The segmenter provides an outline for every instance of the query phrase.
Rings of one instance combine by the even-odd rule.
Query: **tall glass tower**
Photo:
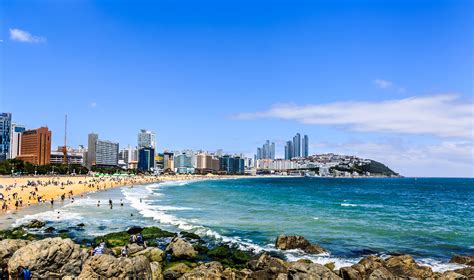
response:
[[[9,158],[11,142],[10,135],[11,137],[11,113],[1,113],[0,116],[0,161]]]

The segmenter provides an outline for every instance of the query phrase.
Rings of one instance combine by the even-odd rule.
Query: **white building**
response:
[[[11,159],[13,159],[20,155],[21,139],[21,133],[26,130],[25,126],[14,123],[13,123],[11,127],[11,132],[10,141],[11,141],[9,157]]]
[[[156,137],[155,133],[152,132],[142,128],[138,134],[138,149],[143,148],[151,148],[156,149]]]

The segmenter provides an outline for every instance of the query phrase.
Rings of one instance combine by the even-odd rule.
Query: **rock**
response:
[[[374,270],[368,275],[367,279],[369,280],[388,279],[395,279],[395,278],[391,272],[387,269],[385,267],[381,267]]]
[[[166,251],[169,251],[172,255],[173,258],[178,259],[192,259],[196,257],[197,256],[197,252],[192,245],[188,242],[178,237],[174,237],[171,242],[166,249]]]
[[[25,246],[15,252],[8,262],[8,268],[11,273],[16,272],[20,266],[28,267],[31,271],[33,277],[42,279],[49,278],[71,276],[75,276],[79,275],[82,266],[87,256],[81,248],[70,239],[54,238],[48,238],[38,241],[32,242]]]
[[[450,261],[451,263],[464,264],[462,265],[474,266],[474,255],[456,255],[452,257]]]
[[[30,242],[31,241],[23,240],[8,239],[0,241],[0,268],[7,264],[12,255],[19,249],[29,244]]]
[[[454,272],[465,276],[469,278],[467,279],[474,279],[474,267],[467,267],[463,268],[454,270]]]
[[[151,262],[160,262],[164,260],[165,256],[165,252],[161,250],[158,248],[152,247],[150,247],[133,254],[133,256],[138,256],[142,255],[146,257]]]
[[[164,279],[162,270],[161,265],[159,262],[152,262],[150,263],[151,275],[151,279],[154,280],[162,280]]]
[[[442,280],[465,280],[469,279],[467,276],[457,273],[453,271],[446,271],[437,279]]]
[[[323,279],[331,280],[342,279],[338,275],[334,274],[330,269],[322,265],[315,263],[311,263],[293,262],[290,266],[288,272],[289,279],[298,280],[302,280],[306,279],[310,280]]]
[[[421,279],[430,278],[433,274],[431,268],[424,266],[417,265],[412,256],[406,255],[397,256],[390,257],[384,261],[387,269],[395,276],[400,277],[406,277],[423,278]]]
[[[25,225],[23,225],[27,228],[41,228],[45,226],[45,222],[35,219],[33,220],[32,220],[28,223]]]
[[[109,255],[96,255],[87,259],[79,276],[78,279],[108,279],[112,278],[121,279],[143,279],[148,278],[152,273],[149,262],[146,257],[142,256],[131,258],[119,258]]]
[[[200,236],[194,233],[183,231],[180,232],[180,237],[190,240],[199,240],[201,239]]]
[[[335,267],[335,263],[334,262],[330,262],[323,265],[332,271],[334,271]]]
[[[185,264],[183,263],[177,263],[164,271],[163,275],[165,280],[172,280],[177,279],[187,272],[191,271],[191,268]]]
[[[314,244],[312,244],[302,236],[291,236],[279,235],[276,240],[275,247],[282,250],[299,249],[300,249],[307,253],[317,254],[321,254],[327,251],[318,245]]]
[[[52,233],[55,229],[55,228],[51,226],[47,228],[44,230],[46,233]]]
[[[264,253],[256,259],[249,261],[248,266],[253,272],[252,277],[256,279],[276,279],[280,273],[281,274],[287,275],[288,269],[289,264],[278,258],[272,257],[267,254],[268,253]]]
[[[77,227],[83,227],[86,225],[84,223],[80,223],[75,226]]]
[[[253,273],[251,270],[247,269],[238,270],[233,268],[226,268],[223,273],[223,278],[227,280],[249,280],[253,278],[251,278]]]
[[[384,260],[376,256],[368,256],[359,261],[360,262],[352,266],[352,268],[358,271],[360,276],[363,278],[368,278],[372,273],[374,271],[380,268],[384,268],[385,262]]]
[[[362,280],[363,278],[359,271],[355,269],[352,267],[342,267],[339,271],[339,276],[343,278],[341,279],[348,280]]]
[[[223,275],[223,265],[218,262],[211,262],[202,265],[182,275],[179,279],[182,280],[190,280],[201,279],[214,280],[218,280],[222,279]]]
[[[128,251],[129,255],[132,255],[137,253],[145,249],[145,247],[143,246],[138,245],[138,244],[133,243],[126,246],[128,246]]]

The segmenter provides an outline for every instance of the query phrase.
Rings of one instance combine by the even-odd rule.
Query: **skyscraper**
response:
[[[11,141],[11,113],[1,113],[0,116],[0,161],[9,158]]]
[[[145,171],[149,171],[153,169],[154,167],[154,163],[155,157],[154,153],[155,151],[154,149],[149,147],[144,147],[146,148],[140,148],[139,150],[139,154],[138,159],[139,157],[138,166],[138,170]]]
[[[294,156],[293,151],[294,153],[293,142],[291,141],[287,141],[285,147],[285,159],[289,160],[293,158]]]
[[[301,157],[301,137],[300,133],[297,133],[293,138],[293,147],[294,151],[293,152],[293,157]]]
[[[26,130],[25,126],[13,123],[11,127],[11,134],[10,141],[11,141],[9,158],[12,159],[16,158],[20,155],[21,141],[21,133],[25,131]]]
[[[304,157],[308,157],[309,155],[309,140],[307,135],[304,135],[302,142],[302,156]]]
[[[138,134],[138,148],[150,148],[155,149],[156,147],[156,137],[155,133],[152,132],[142,128]]]
[[[273,142],[269,143],[271,142],[268,140],[266,140],[265,144],[261,147],[263,148],[257,148],[257,154],[256,158],[257,160],[262,159],[274,159],[275,157],[275,143]]]

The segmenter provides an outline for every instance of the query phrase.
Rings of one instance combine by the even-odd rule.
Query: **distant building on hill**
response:
[[[42,127],[37,129],[27,130],[21,133],[21,141],[20,154],[17,158],[35,165],[45,165],[50,163],[51,153],[51,140],[52,134],[47,127]]]

